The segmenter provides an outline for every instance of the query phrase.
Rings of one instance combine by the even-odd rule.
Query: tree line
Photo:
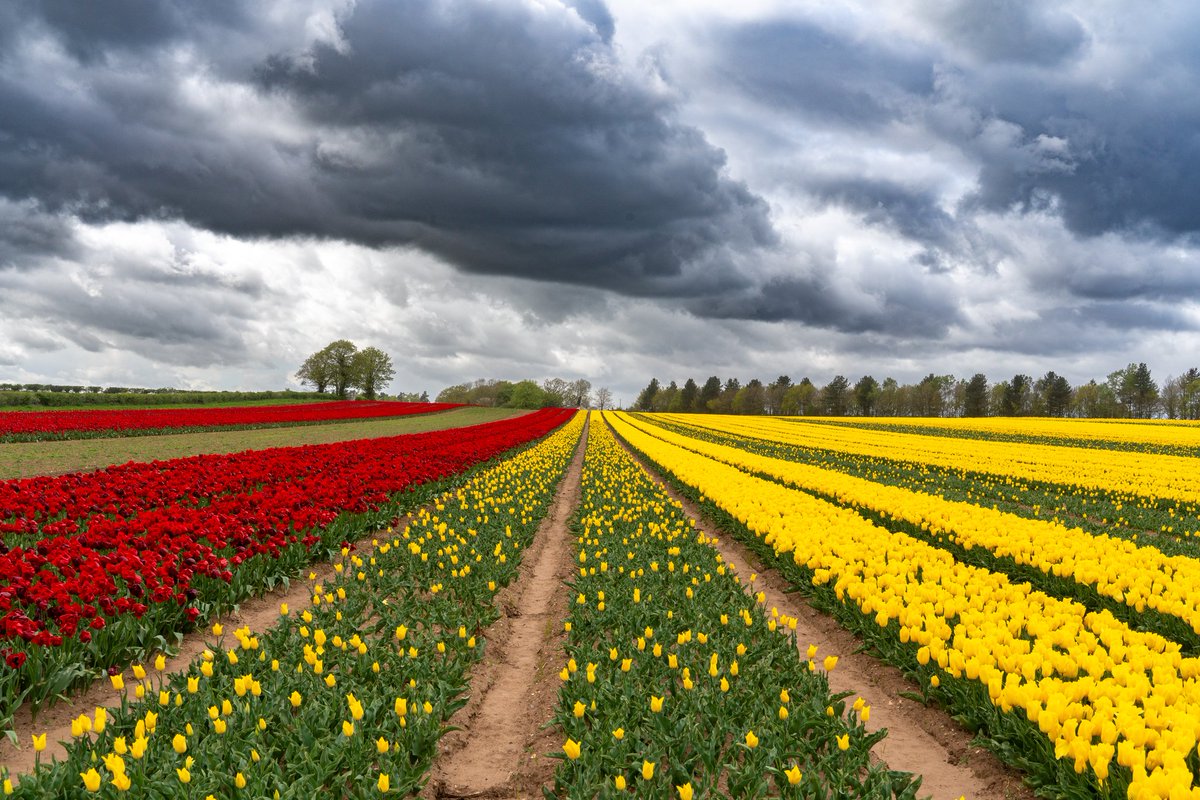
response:
[[[653,378],[633,403],[636,410],[687,413],[717,413],[847,416],[1042,416],[1104,418],[1147,418],[1159,416],[1183,419],[1200,419],[1200,369],[1195,368],[1156,384],[1146,363],[1131,364],[1109,374],[1105,380],[1072,386],[1067,379],[1051,371],[1036,380],[1023,373],[993,384],[982,372],[967,378],[931,373],[915,384],[902,384],[889,377],[880,382],[868,374],[853,384],[841,374],[819,387],[806,377],[795,383],[785,374],[766,384],[756,378],[742,385],[737,378],[709,377],[702,386],[689,377],[681,387],[673,380],[666,387]]]
[[[120,387],[67,386],[43,384],[0,384],[0,407],[22,407],[29,406],[62,407],[92,406],[101,407],[133,405],[197,405],[276,400],[315,400],[324,398],[314,393],[289,390],[275,391],[205,391],[164,388],[155,389]]]
[[[606,387],[600,387],[593,392],[591,382],[585,379],[570,381],[559,378],[550,378],[541,384],[529,379],[517,381],[481,379],[448,387],[441,391],[435,399],[439,402],[466,403],[481,406],[532,409],[547,407],[608,408],[612,406],[612,392]]]

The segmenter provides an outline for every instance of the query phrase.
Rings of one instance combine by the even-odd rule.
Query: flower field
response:
[[[281,798],[406,796],[423,785],[448,717],[463,703],[467,669],[484,653],[483,630],[497,615],[492,596],[512,579],[579,439],[584,417],[580,415],[543,442],[484,470],[439,497],[402,530],[381,531],[372,554],[343,550],[334,581],[312,586],[312,606],[300,612],[281,607],[279,622],[262,632],[214,630],[209,648],[188,671],[169,675],[142,669],[143,699],[79,718],[67,757],[21,778],[13,793],[19,797],[276,797]],[[545,421],[561,423],[574,413],[557,411],[541,415]]]
[[[871,708],[831,694],[823,672],[836,666],[837,656],[809,647],[807,660],[799,654],[787,618],[763,610],[677,504],[653,483],[601,423],[591,425],[577,532],[579,573],[569,590],[575,597],[569,617],[569,659],[560,676],[563,682],[556,721],[567,737],[554,789],[563,797],[621,796],[625,790],[644,798],[731,796],[878,798],[916,797],[917,786],[909,775],[891,772],[870,760],[871,748],[884,734],[868,734],[863,726]]]
[[[21,702],[45,699],[90,679],[96,669],[124,664],[139,654],[170,644],[168,637],[250,595],[271,588],[314,558],[325,556],[424,498],[413,489],[451,476],[545,434],[569,419],[572,411],[548,410],[521,417],[448,431],[115,466],[101,471],[0,482],[0,643],[6,663],[0,667],[0,720],[8,720]]]
[[[1200,586],[1192,554],[1196,524],[1194,461],[1179,455],[1095,447],[1021,443],[907,433],[803,421],[617,414],[611,417],[618,433],[774,562],[796,583],[887,658],[905,670],[961,720],[985,733],[996,750],[1056,797],[1199,797],[1196,746],[1200,705],[1197,604]],[[1027,484],[1058,501],[1048,509],[1027,498],[1019,514],[999,509]],[[1099,497],[1105,512],[1100,525],[1078,526]],[[939,491],[922,467],[958,476]],[[1068,438],[1086,442],[1094,429],[1082,426]],[[1152,442],[1163,427],[1142,425]],[[1121,513],[1126,502],[1140,510],[1136,515]]]
[[[797,591],[856,636],[871,657],[899,667],[898,679],[970,732],[1049,798],[1200,798],[1200,510],[1185,435],[1172,442],[1168,424],[864,420],[546,411],[469,427],[363,440],[118,465],[105,470],[0,482],[0,703],[10,726],[15,709],[112,675],[113,703],[75,717],[65,752],[2,785],[19,797],[369,797],[439,793],[439,744],[450,729],[472,733],[468,706],[479,665],[491,657],[492,623],[515,607],[500,591],[521,578],[568,574],[556,611],[539,652],[538,680],[554,682],[535,723],[557,738],[537,790],[559,798],[920,798],[921,763],[891,764],[879,756],[890,739],[861,695],[829,688],[840,658],[858,656],[797,635],[804,613],[770,606],[758,577],[734,569],[716,540],[634,458],[639,454],[724,531],[775,569],[768,592]],[[187,632],[327,558],[335,559],[328,578],[311,577],[271,624],[211,626],[200,658],[171,673],[160,656]],[[553,552],[559,572],[518,572],[539,528],[572,543]],[[552,526],[543,521],[564,475],[579,489],[574,517],[560,494]],[[589,421],[583,462],[567,469]],[[47,740],[24,733],[23,745],[41,751]]]
[[[54,439],[138,435],[211,429],[228,429],[317,423],[344,420],[375,419],[429,413],[459,407],[452,403],[417,403],[386,401],[332,401],[328,402],[241,407],[148,409],[97,409],[77,411],[16,411],[0,412],[0,442],[31,441]]]

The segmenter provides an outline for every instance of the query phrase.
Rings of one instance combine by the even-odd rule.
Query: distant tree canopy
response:
[[[479,380],[447,387],[438,394],[436,400],[442,402],[462,403],[483,406],[532,409],[547,407],[565,407],[588,408],[593,404],[592,383],[584,378],[571,381],[558,378],[544,380],[540,386],[534,380],[523,380],[516,382],[505,380]],[[595,403],[601,407],[610,407],[612,402],[612,392],[604,386],[594,392]]]
[[[965,379],[932,373],[913,384],[901,384],[889,376],[881,382],[867,374],[852,384],[848,378],[839,374],[819,389],[807,376],[794,383],[788,375],[780,375],[768,385],[754,377],[743,386],[739,379],[711,376],[700,386],[689,376],[680,390],[674,380],[664,388],[657,378],[652,379],[632,405],[636,410],[660,412],[856,416],[1030,416],[1115,418],[1164,416],[1169,418],[1200,419],[1200,367],[1156,384],[1146,363],[1133,363],[1108,375],[1104,383],[1093,380],[1073,388],[1067,379],[1051,370],[1036,380],[1023,372],[993,384],[982,372]]]
[[[389,355],[377,348],[368,347],[360,351],[354,343],[343,339],[336,340],[307,358],[296,373],[296,379],[302,384],[314,386],[319,393],[325,393],[330,387],[338,398],[345,399],[350,388],[361,389],[367,399],[375,399],[394,378],[395,372]]]

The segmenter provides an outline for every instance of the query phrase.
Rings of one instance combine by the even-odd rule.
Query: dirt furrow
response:
[[[574,570],[569,522],[579,502],[583,459],[587,440],[586,424],[577,449],[547,513],[523,559],[518,578],[498,594],[503,616],[486,631],[487,653],[470,675],[471,698],[449,722],[460,729],[445,736],[427,788],[421,795],[426,798],[541,798],[541,787],[551,779],[556,762],[543,757],[543,753],[556,749],[559,743],[552,732],[545,728],[557,704],[558,672],[565,661],[563,621],[567,613],[567,596],[562,584]]]
[[[718,540],[714,546],[726,561],[735,565],[749,592],[765,592],[767,608],[777,608],[779,613],[798,619],[796,630],[798,646],[805,651],[810,644],[818,645],[818,665],[823,655],[838,655],[837,666],[827,676],[833,692],[852,692],[872,707],[867,727],[873,731],[887,728],[887,736],[874,750],[889,768],[922,776],[921,795],[938,800],[956,800],[964,796],[970,800],[1033,800],[1034,794],[1014,770],[1004,765],[989,751],[972,744],[973,737],[940,708],[927,706],[903,694],[920,692],[920,688],[894,668],[865,653],[855,652],[863,643],[826,614],[815,609],[799,595],[787,592],[791,584],[774,569],[765,567],[758,558],[732,536],[712,524],[694,504],[663,480],[660,472],[637,454],[630,451],[652,478],[696,520],[698,528]]]

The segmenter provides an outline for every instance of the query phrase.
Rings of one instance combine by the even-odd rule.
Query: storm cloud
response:
[[[134,3],[75,14],[52,2],[30,21],[0,80],[3,192],[14,200],[34,199],[47,209],[70,211],[90,221],[178,218],[210,230],[246,237],[314,236],[375,246],[416,245],[468,271],[601,286],[637,295],[685,291],[684,268],[718,254],[769,246],[775,239],[764,201],[723,173],[724,155],[695,129],[677,122],[670,99],[618,65],[611,53],[612,20],[599,2],[543,7],[458,0],[437,3],[366,0],[341,8],[330,36],[289,51],[264,52],[250,65],[241,49],[228,58],[213,46],[210,30],[264,26],[257,3],[163,4],[145,16]],[[21,80],[55,46],[65,49],[59,85]]]
[[[731,5],[710,0],[432,0],[241,0],[74,3],[67,0],[21,0],[0,6],[0,365],[23,377],[134,384],[288,381],[295,360],[331,338],[357,338],[404,351],[403,388],[511,374],[601,376],[627,392],[657,368],[694,363],[696,374],[745,369],[836,374],[870,370],[910,379],[932,371],[1071,371],[1056,358],[1102,372],[1159,355],[1161,373],[1190,367],[1200,313],[1200,103],[1196,99],[1200,60],[1191,40],[1200,12],[1182,0],[1160,3],[1152,16],[1130,6],[1024,0],[930,2]]]

